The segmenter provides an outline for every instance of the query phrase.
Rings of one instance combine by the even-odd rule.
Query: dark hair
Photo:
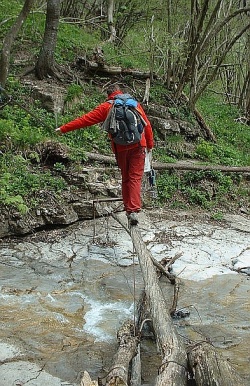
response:
[[[107,96],[108,95],[109,95],[116,91],[119,91],[120,89],[119,85],[118,83],[114,83],[109,85],[108,85],[106,89]]]

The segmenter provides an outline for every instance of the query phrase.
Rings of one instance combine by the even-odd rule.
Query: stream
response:
[[[144,286],[139,263],[129,235],[113,218],[105,217],[82,222],[61,229],[44,230],[21,238],[3,239],[0,243],[0,297],[1,301],[0,360],[0,386],[45,386],[79,386],[83,371],[87,370],[93,380],[105,376],[112,363],[112,358],[117,348],[116,332],[125,320],[136,318],[136,306]],[[227,215],[222,222],[212,221],[207,214],[170,213],[160,209],[156,212],[148,210],[141,213],[139,227],[142,236],[153,256],[158,260],[174,257],[178,252],[183,254],[173,265],[173,271],[181,280],[178,308],[186,312],[187,317],[174,320],[179,333],[188,344],[207,339],[229,360],[238,373],[250,383],[249,363],[250,323],[249,281],[250,269],[250,220],[245,216]],[[142,339],[142,385],[153,385],[160,363],[160,356],[150,333]],[[162,277],[161,284],[163,291],[173,291],[170,284]]]

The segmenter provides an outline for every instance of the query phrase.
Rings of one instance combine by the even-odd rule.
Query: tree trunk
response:
[[[58,28],[60,13],[60,1],[56,0],[47,0],[47,8],[45,30],[44,34],[43,43],[39,55],[35,68],[35,72],[37,77],[41,80],[48,76],[55,76],[56,73],[55,68],[55,61],[54,59]]]
[[[150,86],[150,78],[147,78],[146,81],[145,94],[144,92],[143,103],[145,103],[147,106],[149,102]]]
[[[143,241],[137,227],[131,227],[131,235],[136,252],[137,252],[144,281],[146,295],[148,299],[149,307],[154,329],[162,356],[162,364],[159,370],[159,375],[157,376],[155,386],[171,385],[174,386],[186,386],[187,378],[186,364],[187,360],[185,347],[182,341],[181,341],[170,316],[169,311],[158,283],[158,279],[152,262],[151,255]]]
[[[168,44],[167,51],[167,60],[166,77],[165,75],[166,80],[167,88],[170,89],[172,72],[172,49],[171,49]],[[172,9],[172,0],[167,0],[167,4],[166,8],[167,12],[167,31],[169,36],[173,35],[172,34],[172,16],[173,18]]]
[[[237,35],[233,37],[231,41],[228,42],[226,48],[221,52],[214,69],[204,82],[200,87],[196,94],[193,98],[193,104],[195,104],[204,91],[205,91],[209,84],[211,84],[215,79],[220,67],[221,66],[223,61],[228,53],[234,45],[240,38],[246,32],[250,29],[250,23],[243,28],[241,30]]]
[[[219,354],[212,345],[204,342],[192,348],[188,354],[189,362],[194,375],[197,386],[247,386],[245,381],[237,374],[228,361]]]
[[[243,81],[243,83],[238,103],[238,106],[244,113],[246,120],[247,123],[250,124],[250,30],[247,31],[246,46],[245,50],[246,54],[244,60],[245,64],[243,63],[242,62],[242,66],[246,65],[246,73],[245,78]]]
[[[158,344],[162,357],[162,364],[159,370],[159,375],[157,376],[155,386],[161,386],[165,385],[172,386],[186,386],[187,378],[187,359],[185,347],[174,326],[162,293],[158,283],[157,275],[153,265],[151,253],[147,249],[145,244],[142,239],[142,238],[137,226],[132,226],[130,232],[131,237],[139,260],[145,287],[145,291],[147,298],[150,312],[152,319],[153,326]],[[111,214],[126,230],[127,228],[117,214]]]
[[[61,1],[60,12],[63,17],[75,19],[79,19],[83,18],[84,14],[84,9],[86,9],[86,0],[85,1],[79,0],[63,0]]]
[[[0,85],[4,88],[7,80],[9,68],[10,54],[11,48],[14,41],[22,25],[26,19],[34,3],[34,0],[26,0],[22,9],[19,15],[4,39],[0,58]]]
[[[116,37],[116,31],[115,29],[113,17],[114,13],[114,0],[107,0],[107,20],[110,36],[109,35],[109,40],[112,44],[115,41]]]
[[[113,364],[106,378],[106,386],[127,386],[128,378],[129,366],[132,359],[136,354],[138,339],[134,334],[135,325],[131,321],[127,321],[119,330],[117,334],[119,345],[119,347],[113,361]]]

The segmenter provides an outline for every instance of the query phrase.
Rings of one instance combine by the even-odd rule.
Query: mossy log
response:
[[[240,376],[234,369],[231,365],[229,361],[225,358],[210,344],[206,342],[202,342],[189,350],[188,354],[188,358],[190,366],[194,375],[195,380],[197,386],[247,386],[246,382]]]

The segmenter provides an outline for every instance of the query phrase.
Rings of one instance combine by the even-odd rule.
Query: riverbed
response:
[[[78,386],[84,370],[88,371],[92,378],[104,377],[112,363],[112,359],[117,347],[116,332],[126,319],[136,320],[136,306],[144,286],[139,263],[129,235],[113,218],[105,217],[77,223],[67,227],[42,231],[20,238],[2,240],[0,244],[0,287],[1,309],[0,354],[0,386],[41,386],[46,383],[52,386]],[[249,367],[250,318],[249,287],[250,261],[250,220],[245,216],[225,215],[223,221],[215,222],[206,214],[174,213],[148,210],[141,213],[139,228],[147,247],[158,261],[181,254],[172,267],[173,271],[181,280],[178,309],[184,310],[187,316],[174,322],[185,342],[195,342],[206,339],[212,343],[232,364],[235,369],[250,382]],[[142,342],[142,383],[152,385],[157,374],[160,357],[152,337],[145,337]],[[162,286],[167,290],[171,284],[162,282]]]

